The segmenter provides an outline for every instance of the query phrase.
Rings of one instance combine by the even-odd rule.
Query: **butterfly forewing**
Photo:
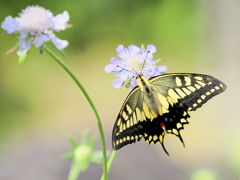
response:
[[[155,144],[159,142],[168,155],[163,143],[164,136],[167,132],[175,135],[183,142],[182,138],[179,131],[183,128],[184,124],[188,124],[188,118],[190,118],[188,111],[193,111],[200,107],[214,96],[222,92],[226,89],[226,85],[217,79],[210,76],[199,74],[175,73],[171,74],[167,74],[150,78],[143,87],[140,85],[132,90],[126,99],[119,113],[113,129],[112,140],[113,149],[117,150],[125,145],[133,143],[143,138],[150,144],[153,143]],[[141,90],[140,86],[145,88],[146,84],[149,84],[147,91]],[[149,99],[154,100],[149,103]],[[149,98],[150,95],[153,98]]]
[[[176,104],[181,107],[189,111],[193,111],[200,107],[210,99],[216,95],[221,93],[226,89],[226,85],[217,79],[213,77],[207,75],[199,74],[178,73],[168,74],[151,78],[149,81],[154,88],[154,90],[165,96],[170,104]],[[172,101],[175,102],[176,103],[172,103]]]
[[[113,141],[112,142],[113,149],[116,150],[120,148],[125,145],[133,143],[136,141],[136,137],[139,141],[141,138],[140,134],[142,129],[139,123],[140,116],[141,114],[139,113],[143,112],[142,105],[142,96],[139,87],[135,87],[130,93],[126,99],[120,111],[116,121],[114,125],[112,136]]]

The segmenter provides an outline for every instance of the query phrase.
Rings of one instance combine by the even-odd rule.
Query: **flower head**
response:
[[[64,11],[63,13],[58,15],[54,17],[51,11],[38,6],[29,6],[21,12],[18,17],[13,18],[12,16],[7,16],[3,22],[2,22],[1,26],[6,32],[6,33],[10,34],[18,32],[20,34],[19,41],[19,49],[17,53],[20,57],[24,52],[28,52],[32,45],[35,45],[36,47],[40,47],[45,43],[43,42],[51,41],[55,46],[58,50],[61,50],[68,46],[68,41],[62,40],[55,36],[54,31],[65,30],[70,25],[66,23],[69,21],[69,16],[68,12]]]
[[[153,55],[156,51],[156,47],[153,45],[148,45],[146,49],[143,47],[140,48],[134,45],[130,45],[128,48],[124,48],[124,46],[123,45],[119,45],[116,50],[118,54],[118,56],[123,60],[120,60],[114,57],[109,60],[114,64],[110,64],[105,67],[105,71],[108,73],[113,72],[115,72],[115,76],[120,77],[113,82],[113,86],[117,89],[119,89],[124,83],[127,79],[130,79],[130,83],[132,86],[131,90],[136,84],[137,86],[137,74],[141,74],[146,78],[150,78],[154,76],[161,75],[163,71],[164,71],[168,70],[166,66],[156,66],[156,64],[157,60],[153,60]]]
[[[73,158],[73,162],[68,177],[69,175],[69,179],[76,179],[77,176],[82,172],[86,170],[91,162],[98,163],[98,164],[101,163],[102,159],[102,153],[103,152],[94,150],[97,140],[97,136],[90,137],[90,131],[87,129],[85,129],[82,135],[82,139],[80,143],[76,141],[73,137],[69,137],[69,140],[71,144],[73,149],[72,151],[67,153],[62,156],[62,159],[68,159]]]

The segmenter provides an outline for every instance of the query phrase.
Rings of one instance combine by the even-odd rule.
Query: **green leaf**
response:
[[[90,131],[89,129],[85,128],[82,136],[81,143],[82,144],[87,144],[88,142]]]
[[[27,55],[27,51],[25,51],[27,50],[23,51],[21,56],[20,56],[18,61],[20,65],[20,63],[21,63],[26,59]]]
[[[126,84],[125,83],[124,90],[125,90],[132,86],[131,83],[132,77],[131,80],[130,78]]]
[[[161,59],[157,59],[155,62],[155,64],[159,62]]]
[[[95,145],[96,145],[97,139],[98,138],[97,135],[93,135],[93,136],[90,142],[89,143],[89,147],[90,145],[91,149],[94,149]]]
[[[79,145],[77,141],[71,136],[69,136],[68,139],[73,149],[74,149]]]
[[[102,161],[102,152],[100,151],[97,151],[93,152],[91,159],[92,162],[100,164]]]
[[[66,153],[61,156],[61,159],[64,160],[72,158],[74,158],[74,153],[72,152],[68,152],[70,153]]]

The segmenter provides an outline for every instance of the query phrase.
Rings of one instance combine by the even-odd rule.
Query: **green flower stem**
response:
[[[77,179],[80,174],[82,168],[81,164],[82,166],[81,162],[80,162],[73,160],[70,170],[68,177],[68,180],[77,180]]]
[[[108,161],[107,167],[108,173],[110,169],[114,159],[117,153],[117,151],[112,151],[111,155]],[[103,173],[101,180],[104,180],[104,175]]]
[[[97,123],[100,134],[102,147],[103,159],[103,168],[104,180],[108,180],[108,177],[107,172],[108,174],[107,167],[107,160],[106,145],[105,141],[104,132],[103,130],[101,121],[98,113],[95,106],[92,101],[90,97],[87,92],[83,86],[77,78],[64,62],[57,56],[45,45],[44,44],[43,48],[63,69],[68,73],[78,86],[84,95],[91,107],[96,118]]]

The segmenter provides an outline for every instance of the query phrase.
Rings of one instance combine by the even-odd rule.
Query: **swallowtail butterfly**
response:
[[[183,139],[180,134],[180,130],[184,129],[184,125],[187,124],[190,117],[188,113],[190,111],[194,111],[199,108],[210,99],[215,96],[226,90],[227,86],[219,80],[210,76],[201,74],[183,73],[173,73],[153,77],[149,79],[144,78],[140,73],[137,77],[138,84],[130,93],[127,97],[117,117],[112,134],[112,144],[113,150],[117,150],[128,144],[134,143],[142,138],[150,144],[162,143],[161,144],[164,150],[168,154],[164,146],[164,137],[166,133],[170,133],[176,135],[184,145]]]

